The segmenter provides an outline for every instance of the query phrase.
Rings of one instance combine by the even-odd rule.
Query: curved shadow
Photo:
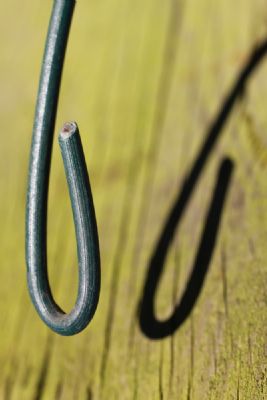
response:
[[[183,323],[190,313],[200,293],[208,268],[216,242],[217,235],[223,210],[224,203],[229,186],[234,163],[226,157],[222,162],[219,170],[218,177],[212,200],[208,211],[194,265],[192,272],[181,300],[170,318],[164,321],[159,321],[154,318],[154,299],[165,258],[166,258],[168,248],[167,235],[164,235],[159,243],[150,265],[154,267],[149,270],[146,282],[143,299],[141,304],[140,321],[141,328],[144,333],[151,338],[156,339],[166,337],[172,333]],[[175,218],[170,218],[166,227],[167,234],[175,229]],[[172,211],[172,217],[179,211],[176,204]]]
[[[173,334],[186,319],[191,312],[201,291],[213,252],[223,207],[223,202],[225,198],[233,166],[230,160],[226,160],[222,163],[219,174],[218,180],[206,221],[192,273],[188,281],[187,286],[180,302],[175,308],[172,315],[168,319],[164,321],[157,320],[154,314],[154,298],[163,270],[165,259],[178,225],[190,199],[194,191],[196,185],[212,151],[227,121],[236,102],[244,93],[246,83],[263,59],[267,52],[267,40],[265,40],[253,51],[247,63],[240,74],[225,100],[214,122],[208,131],[206,139],[196,159],[190,172],[185,180],[181,190],[169,213],[150,261],[148,270],[144,285],[143,292],[138,311],[140,327],[143,333],[148,337],[152,339],[159,339]]]

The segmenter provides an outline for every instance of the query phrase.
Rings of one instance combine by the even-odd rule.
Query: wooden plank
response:
[[[265,99],[266,95],[266,17],[264,1],[192,0],[93,1],[77,0],[64,71],[56,131],[65,120],[74,119],[79,123],[95,201],[99,229],[102,266],[102,286],[99,306],[93,322],[82,334],[69,338],[62,338],[49,331],[38,318],[30,302],[26,287],[24,252],[24,214],[27,171],[35,97],[43,48],[52,2],[11,0],[0,5],[0,40],[2,47],[0,112],[3,132],[0,150],[0,216],[2,225],[0,303],[1,340],[0,345],[0,399],[112,399],[191,399],[265,399],[267,395],[266,304],[266,264],[267,188],[265,179],[267,156]],[[75,300],[77,284],[77,265],[74,229],[59,149],[55,142],[49,198],[48,243],[49,274],[56,299],[66,310],[70,310]],[[201,153],[208,136],[210,145]],[[151,304],[155,304],[155,313],[151,316]],[[140,324],[140,309],[144,318]]]

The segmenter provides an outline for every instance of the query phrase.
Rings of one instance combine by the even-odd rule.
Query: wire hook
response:
[[[70,195],[75,226],[79,267],[79,280],[78,295],[75,306],[69,314],[65,314],[53,299],[49,283],[47,269],[47,201],[53,137],[61,77],[68,36],[75,4],[75,0],[55,0],[49,27],[41,73],[33,131],[29,171],[26,217],[26,251],[28,287],[34,306],[42,319],[53,331],[66,336],[76,334],[85,328],[92,318],[97,306],[100,288],[100,260],[97,228],[94,207],[84,155],[77,125],[73,122],[66,123],[60,133],[59,139]]]

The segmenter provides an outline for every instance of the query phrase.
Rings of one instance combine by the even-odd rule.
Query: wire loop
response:
[[[79,269],[79,279],[78,296],[75,306],[69,314],[65,314],[53,299],[49,283],[47,269],[47,211],[48,189],[52,147],[60,84],[68,36],[75,4],[75,0],[55,0],[47,37],[45,52],[42,66],[33,131],[29,171],[26,218],[26,245],[27,277],[29,290],[34,306],[42,319],[53,331],[66,336],[76,334],[85,328],[93,317],[98,302],[100,287],[100,260],[97,228],[94,207],[84,155],[77,125],[73,122],[66,123],[60,133],[59,140],[70,194],[76,234]]]

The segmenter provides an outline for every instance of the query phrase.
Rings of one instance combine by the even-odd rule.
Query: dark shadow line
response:
[[[151,153],[150,157],[153,161],[157,153],[157,149],[159,145],[162,125],[163,125],[168,102],[169,92],[172,85],[172,80],[175,58],[174,60],[175,47],[183,14],[182,9],[185,0],[171,0],[166,33],[163,46],[162,63],[159,76],[158,87],[156,92],[155,111],[153,116],[152,129],[154,140],[150,149]],[[110,351],[112,332],[114,320],[114,315],[118,299],[117,296],[122,265],[121,261],[123,254],[122,249],[123,243],[128,233],[128,226],[125,222],[131,215],[133,204],[134,203],[130,201],[132,197],[131,193],[137,178],[136,155],[130,162],[127,174],[127,185],[125,194],[123,200],[123,206],[115,254],[112,265],[112,275],[107,316],[105,325],[104,342],[99,371],[100,377],[100,397],[105,384],[106,374]],[[153,175],[149,174],[151,182],[153,179]],[[148,190],[146,186],[145,192]]]
[[[197,257],[191,277],[189,279],[187,288],[180,303],[175,309],[173,314],[167,321],[160,321],[155,318],[154,313],[154,301],[155,293],[163,271],[164,263],[168,250],[178,225],[191,197],[200,176],[217,141],[220,136],[225,125],[237,100],[243,96],[246,84],[252,74],[263,59],[267,52],[267,39],[255,48],[225,100],[217,117],[211,127],[208,131],[206,139],[194,163],[190,173],[185,180],[182,188],[177,198],[172,207],[150,261],[138,312],[140,327],[143,333],[150,338],[159,339],[170,335],[183,323],[190,313],[194,305],[201,290],[211,257],[212,253],[206,259],[207,265],[202,267],[198,265],[197,261],[199,257],[199,253]],[[209,236],[205,229],[203,235]],[[188,289],[193,292],[191,294],[187,293]],[[185,300],[190,302],[186,305]],[[200,244],[199,252],[202,248]],[[213,226],[212,229],[218,229]]]
[[[225,198],[230,184],[230,180],[233,168],[233,162],[229,159],[225,158],[221,164],[216,185],[210,207],[206,219],[193,269],[180,303],[176,307],[171,317],[164,321],[159,321],[154,318],[154,297],[159,280],[157,274],[155,274],[155,267],[160,273],[166,254],[166,250],[164,253],[159,251],[154,255],[154,259],[151,262],[153,269],[147,280],[140,315],[140,323],[142,331],[151,338],[156,339],[162,338],[167,336],[174,332],[185,320],[189,315],[200,293],[214,249],[223,209]]]
[[[139,173],[144,167],[144,179],[141,190],[141,196],[142,200],[140,206],[140,210],[138,217],[136,229],[137,239],[135,242],[133,253],[130,264],[131,274],[130,272],[131,291],[135,292],[135,284],[137,276],[137,270],[133,265],[138,263],[139,245],[142,241],[144,234],[144,229],[146,225],[147,214],[149,203],[148,198],[150,198],[155,176],[155,167],[158,157],[162,138],[163,128],[165,123],[171,91],[173,84],[173,80],[180,37],[179,34],[184,18],[186,4],[186,0],[170,0],[167,25],[162,52],[162,59],[155,96],[155,104],[153,108],[153,113],[151,125],[151,129],[149,135],[149,152],[148,156],[149,162],[145,166],[143,157],[141,160],[142,165],[136,168],[136,161],[139,154],[134,154],[133,163],[134,170]],[[129,349],[133,349],[133,345],[135,333],[136,316],[134,312],[131,316],[129,331],[128,343]],[[135,188],[136,177],[129,182]],[[136,133],[140,132],[140,125],[138,122]]]

